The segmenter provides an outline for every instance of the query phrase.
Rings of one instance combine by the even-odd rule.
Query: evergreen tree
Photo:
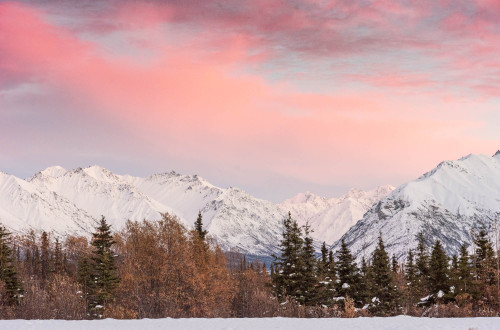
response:
[[[90,316],[89,306],[91,305],[91,297],[94,291],[95,285],[93,269],[91,262],[87,256],[81,256],[78,261],[77,280],[80,286],[81,297],[84,301],[85,311],[85,315]]]
[[[328,254],[328,260],[327,275],[331,283],[336,283],[337,277],[337,273],[335,260],[332,249],[330,250]]]
[[[408,291],[408,298],[411,305],[415,303],[417,299],[419,285],[418,274],[418,270],[416,265],[414,262],[414,258],[413,251],[410,249],[408,253],[407,262],[405,266],[405,278],[407,283]]]
[[[207,231],[203,228],[202,217],[201,211],[199,211],[197,219],[195,222],[194,226],[195,230],[198,235],[199,238],[203,241],[205,241],[205,238],[207,234]]]
[[[284,300],[288,295],[294,299],[300,299],[302,294],[301,289],[302,280],[301,279],[302,275],[300,273],[303,268],[301,255],[303,246],[303,238],[302,240],[300,229],[296,221],[292,219],[290,211],[283,223],[284,229],[282,235],[282,239],[280,243],[280,250],[281,254],[278,256],[274,256],[274,263],[275,267],[274,276],[272,279],[274,289],[279,299]]]
[[[336,268],[338,276],[337,291],[339,295],[344,297],[348,296],[353,299],[359,304],[362,303],[360,298],[358,294],[358,286],[360,282],[359,270],[351,253],[344,239],[342,239],[341,243],[341,247],[338,253],[338,261],[336,264]]]
[[[398,263],[395,255],[393,253],[391,261],[391,271],[395,274],[397,273],[398,269]]]
[[[419,232],[417,235],[418,242],[416,254],[416,264],[418,275],[421,289],[427,285],[427,281],[429,270],[429,257],[427,253],[424,236],[423,237],[423,232]]]
[[[297,301],[306,305],[313,305],[317,303],[319,299],[317,289],[318,279],[316,275],[316,261],[313,243],[313,240],[310,235],[310,227],[308,223],[304,227],[304,231],[303,248],[301,252],[300,256],[302,260],[303,269],[301,272],[301,281],[300,290],[302,295]]]
[[[441,291],[446,294],[449,290],[448,269],[448,258],[439,240],[437,240],[434,245],[432,251],[429,266],[429,276],[428,287],[431,294],[435,294]]]
[[[323,297],[323,304],[329,306],[333,305],[333,300],[332,298],[336,296],[336,282],[337,280],[336,265],[333,253],[333,251],[329,250],[328,254],[326,274],[324,278],[325,290]]]
[[[489,238],[486,229],[482,228],[477,235],[474,235],[474,242],[476,246],[475,255],[474,254],[475,263],[476,279],[488,284],[493,284],[495,279],[494,266],[494,253],[492,243]]]
[[[61,246],[61,244],[58,237],[57,236],[55,240],[54,255],[54,272],[57,274],[62,274],[62,273],[64,269],[64,261],[63,254]]]
[[[51,268],[50,263],[49,241],[48,234],[44,231],[43,230],[41,237],[41,250],[40,248],[41,253],[40,258],[41,272],[41,276],[42,286],[44,286],[46,282]]]
[[[376,314],[380,314],[384,315],[388,314],[395,314],[398,306],[398,293],[393,273],[392,273],[388,255],[385,249],[382,237],[380,234],[376,249],[374,251],[372,259],[372,268],[373,272],[374,286],[371,291],[374,297],[373,303],[370,309]]]
[[[117,269],[115,263],[115,256],[111,248],[115,242],[112,236],[110,227],[103,216],[102,216],[100,224],[97,228],[95,233],[93,233],[93,238],[91,244],[93,248],[92,264],[93,268],[92,276],[94,277],[93,290],[90,303],[90,309],[97,317],[102,317],[103,310],[106,304],[112,300],[114,296],[114,291],[120,279],[117,274]]]
[[[0,281],[4,283],[4,285],[7,297],[7,303],[12,305],[18,301],[18,298],[22,291],[20,283],[17,276],[17,273],[14,267],[14,263],[13,252],[9,245],[10,243],[10,233],[6,230],[7,229],[0,224]]]
[[[325,242],[322,243],[321,252],[321,257],[319,261],[318,262],[317,273],[319,278],[323,279],[326,275],[328,268],[328,250]]]
[[[459,279],[456,293],[466,293],[470,292],[471,286],[471,279],[472,281],[471,271],[472,271],[469,257],[466,245],[462,244],[460,251],[460,255],[458,263],[458,279]]]
[[[456,254],[455,253],[452,257],[451,266],[449,270],[449,277],[450,283],[452,286],[450,289],[451,293],[456,293],[458,288],[460,279],[459,278],[459,262],[458,258]]]
[[[373,277],[372,267],[370,267],[366,261],[364,255],[362,258],[360,272],[360,276],[361,280],[359,284],[359,296],[364,305],[370,302],[371,297],[373,296],[371,291],[374,286]]]

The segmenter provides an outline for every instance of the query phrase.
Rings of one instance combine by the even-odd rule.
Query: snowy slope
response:
[[[200,210],[203,215],[203,221],[209,233],[224,249],[235,249],[246,253],[267,255],[272,252],[276,252],[276,242],[280,239],[282,228],[282,221],[285,215],[277,206],[267,201],[256,198],[237,188],[222,189],[214,186],[202,178],[196,175],[190,176],[172,172],[161,174],[156,174],[146,178],[126,176],[121,177],[126,181],[135,186],[149,196],[172,208],[173,213],[181,217],[187,226],[191,226]]]
[[[91,233],[96,224],[95,220],[86,212],[75,205],[67,199],[53,192],[38,187],[26,181],[10,175],[0,172],[0,222],[12,230],[18,232],[32,229],[36,230],[41,228],[46,231],[51,232],[76,234],[77,233]]]
[[[173,172],[153,175],[145,178],[114,174],[104,168],[97,166],[92,166],[84,169],[80,168],[66,172],[62,167],[52,167],[38,173],[26,181],[42,190],[54,192],[70,201],[96,219],[103,215],[118,229],[122,227],[126,220],[159,219],[160,213],[167,212],[177,215],[185,226],[190,227],[196,219],[198,211],[202,212],[205,225],[211,236],[225,249],[235,249],[244,253],[266,255],[275,252],[282,230],[282,221],[285,215],[276,205],[264,200],[255,198],[239,189],[233,188],[223,189],[216,187],[197,175],[189,176]]]
[[[343,236],[353,252],[360,256],[369,257],[374,249],[379,233],[382,233],[388,252],[394,254],[402,260],[406,255],[408,250],[416,247],[415,235],[422,230],[430,247],[436,238],[441,241],[448,254],[457,253],[462,242],[469,244],[472,240],[472,232],[484,225],[488,229],[496,219],[500,220],[500,151],[492,157],[481,155],[470,155],[455,161],[444,161],[434,169],[415,180],[399,187],[369,210],[362,219]],[[334,249],[339,247],[338,241]]]
[[[106,216],[108,222],[117,227],[121,227],[126,220],[160,219],[160,212],[173,211],[168,207],[150,198],[135,187],[104,168],[96,166],[92,166],[84,169],[80,168],[63,172],[60,167],[50,168],[36,174],[27,181],[45,190],[52,191],[68,199],[79,208],[86,211],[93,217],[97,219],[102,215]]]
[[[351,189],[348,193],[337,198],[331,198],[329,199],[315,195],[309,192],[298,195],[281,203],[280,208],[285,211],[289,210],[294,218],[298,220],[299,224],[303,225],[308,221],[313,231],[313,237],[320,242],[324,241],[328,244],[332,244],[336,241],[351,227],[359,221],[370,207],[392,191],[394,187],[387,185],[368,191],[364,191],[357,189]]]
[[[253,255],[269,255],[276,252],[282,233],[282,222],[289,210],[301,225],[310,222],[314,231],[312,235],[318,247],[321,241],[333,242],[358,220],[367,209],[392,188],[386,187],[367,192],[353,190],[338,198],[327,199],[307,193],[297,196],[278,205],[252,196],[240,189],[232,188],[223,189],[215,186],[197,175],[183,175],[173,172],[152,175],[146,178],[115,174],[102,167],[96,166],[66,170],[58,165],[37,173],[26,181],[6,174],[1,175],[0,206],[0,221],[14,231],[36,229],[56,232],[60,234],[77,233],[87,235],[92,231],[97,221],[103,214],[116,230],[121,229],[127,220],[159,219],[164,212],[177,215],[186,227],[190,228],[201,210],[205,226],[211,235],[225,250],[233,249]]]

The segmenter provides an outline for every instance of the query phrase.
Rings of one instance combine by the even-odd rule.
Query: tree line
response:
[[[169,317],[349,317],[375,315],[382,316],[404,314],[420,316],[492,316],[500,313],[500,298],[499,259],[486,230],[482,229],[475,235],[474,250],[463,245],[459,256],[447,256],[440,242],[435,240],[431,249],[427,248],[423,234],[419,234],[417,250],[409,251],[405,263],[400,263],[386,252],[382,235],[371,258],[358,263],[343,240],[339,251],[332,251],[323,243],[319,257],[315,253],[310,226],[300,227],[290,214],[284,219],[284,229],[279,248],[280,252],[269,267],[257,261],[247,262],[245,256],[234,252],[224,252],[210,238],[203,226],[202,216],[200,212],[192,230],[187,230],[174,215],[164,214],[159,221],[128,221],[123,229],[114,234],[103,216],[89,241],[86,237],[68,236],[63,241],[45,232],[13,235],[0,225],[0,319],[14,318],[33,319],[154,318]]]
[[[429,250],[426,246],[426,242],[422,232],[416,238],[418,242],[417,249],[408,251],[405,263],[400,264],[394,255],[390,257],[385,249],[382,234],[379,235],[378,243],[370,259],[361,258],[359,265],[343,239],[340,248],[335,254],[323,242],[320,258],[315,257],[309,226],[299,227],[289,214],[284,223],[284,231],[280,246],[281,254],[276,257],[271,269],[272,286],[276,296],[282,301],[290,299],[307,306],[340,307],[345,310],[351,310],[361,315],[377,315],[382,316],[399,314],[441,316],[482,316],[498,315],[500,311],[500,268],[498,251],[495,251],[486,229],[482,228],[473,235],[473,253],[469,254],[468,245],[462,244],[459,255],[448,256],[439,240],[435,241]]]

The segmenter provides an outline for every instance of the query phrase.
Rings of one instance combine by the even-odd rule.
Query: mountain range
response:
[[[337,251],[342,237],[357,258],[370,257],[381,234],[388,252],[403,261],[408,251],[417,247],[416,235],[422,231],[429,248],[438,238],[448,254],[457,254],[461,244],[472,245],[474,232],[484,228],[490,232],[499,233],[500,223],[500,151],[492,156],[472,154],[457,160],[441,162],[438,166],[415,180],[397,187],[382,186],[370,191],[352,189],[344,195],[336,198],[326,198],[308,192],[299,194],[279,204],[256,198],[238,188],[219,188],[197,175],[184,175],[174,172],[155,174],[145,178],[115,174],[102,167],[96,166],[67,170],[58,166],[50,167],[25,180],[0,172],[0,222],[15,232],[25,232],[31,229],[52,232],[57,235],[90,235],[101,215],[106,217],[116,231],[122,228],[126,220],[159,219],[164,211],[176,215],[186,227],[191,228],[200,210],[206,228],[219,245],[226,249],[254,255],[269,255],[277,252],[282,233],[282,221],[289,211],[301,226],[309,222],[317,248],[323,240]]]
[[[300,224],[310,223],[314,231],[312,235],[317,242],[324,241],[331,244],[361,218],[368,208],[394,188],[388,185],[366,192],[354,188],[343,196],[328,199],[310,193],[300,194],[279,204],[256,198],[238,188],[219,188],[197,175],[183,175],[173,172],[152,175],[146,178],[115,174],[102,167],[96,166],[67,170],[59,166],[52,166],[25,180],[0,172],[0,221],[11,230],[21,233],[31,230],[51,232],[56,235],[90,235],[102,214],[116,231],[124,226],[126,220],[159,219],[162,213],[167,212],[178,216],[181,222],[190,229],[200,210],[204,224],[211,236],[226,250],[235,250],[252,255],[269,255],[276,252],[282,233],[282,221],[289,211]]]
[[[342,236],[358,260],[362,257],[370,257],[378,241],[378,236],[381,234],[389,254],[394,254],[400,261],[404,260],[409,250],[417,247],[416,237],[419,232],[423,232],[428,248],[439,239],[448,255],[459,254],[460,245],[465,244],[470,247],[473,242],[473,235],[483,228],[490,232],[494,243],[500,228],[500,150],[493,156],[471,154],[455,161],[443,161],[435,168],[415,180],[400,186],[371,207],[361,219]],[[340,246],[340,240],[332,247],[336,251]]]

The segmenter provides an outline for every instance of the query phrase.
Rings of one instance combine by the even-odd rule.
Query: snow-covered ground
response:
[[[467,330],[500,329],[500,318],[420,318],[405,316],[383,318],[329,319],[301,319],[279,318],[243,319],[154,319],[132,320],[114,320],[110,319],[95,321],[32,320],[8,320],[0,321],[0,329],[20,330],[29,329],[45,329],[49,330],[68,329],[76,330],[81,329],[118,329],[122,330],[137,329],[202,329],[206,330],[225,329],[309,329],[320,330],[324,329],[363,330],[374,330],[379,329],[392,330],[407,330],[411,329],[422,330],[452,330],[462,329]]]

